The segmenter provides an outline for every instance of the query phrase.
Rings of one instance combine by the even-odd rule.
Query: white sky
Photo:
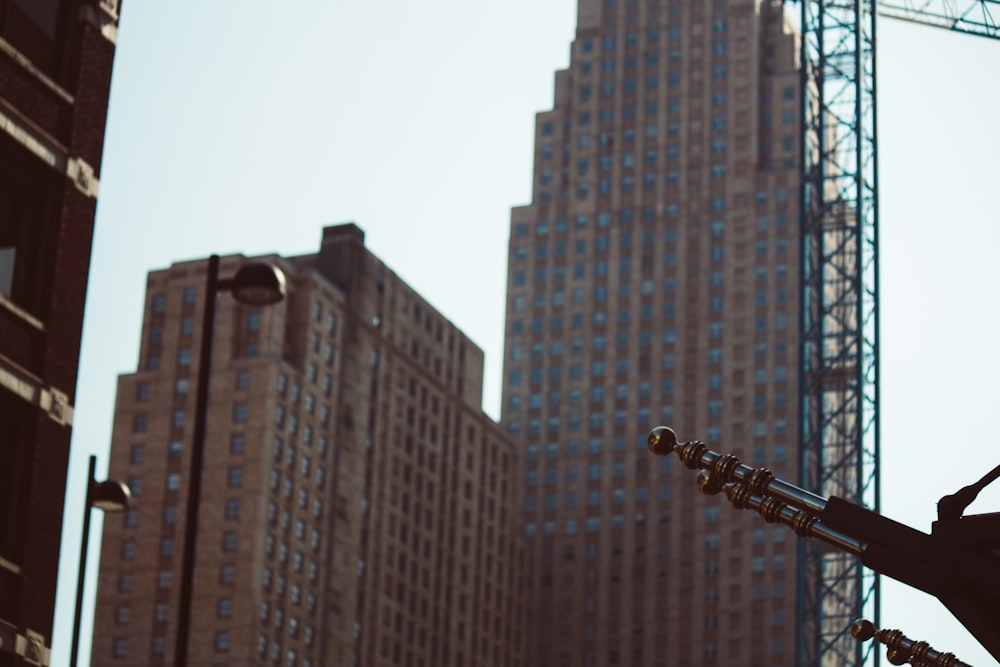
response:
[[[124,0],[111,98],[77,396],[52,665],[68,662],[87,457],[97,453],[100,479],[107,466],[116,375],[136,370],[146,272],[179,260],[233,252],[297,254],[317,251],[323,225],[353,220],[366,231],[368,247],[486,350],[485,410],[498,418],[509,208],[530,201],[534,112],[551,108],[554,71],[566,67],[575,26],[575,0],[423,0],[265,2],[249,0],[151,2]],[[1000,369],[995,267],[1000,238],[994,202],[1000,139],[993,113],[1000,105],[1000,89],[988,74],[1000,52],[997,41],[883,20],[879,24],[878,90],[881,227],[882,510],[885,515],[929,533],[937,499],[979,478],[1000,462],[1000,423],[992,418],[1000,390],[993,381]],[[993,661],[936,600],[883,578],[882,622],[979,666]],[[92,527],[82,655],[88,655],[101,519],[97,511]],[[969,509],[974,512],[1000,511],[1000,481]]]

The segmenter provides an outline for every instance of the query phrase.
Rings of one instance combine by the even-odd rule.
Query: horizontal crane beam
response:
[[[897,19],[1000,40],[1000,26],[997,21],[1000,16],[1000,0],[890,0],[877,2],[877,11],[879,16]]]

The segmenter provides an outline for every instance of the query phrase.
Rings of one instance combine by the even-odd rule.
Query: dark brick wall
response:
[[[35,380],[68,396],[70,405],[74,403],[96,204],[95,198],[82,192],[71,179],[46,166],[56,185],[51,191],[49,227],[45,232],[46,247],[39,260],[46,264],[48,292],[36,312],[41,328],[11,309],[0,306],[0,359],[25,371]],[[45,143],[91,166],[99,177],[115,46],[93,24],[77,19],[80,7],[88,3],[69,0],[66,4],[71,23],[67,36],[68,61],[57,85],[8,46],[0,50],[0,102],[15,121]],[[22,634],[29,630],[44,635],[46,647],[51,645],[56,586],[71,430],[23,401],[18,407],[32,414],[20,442],[4,442],[4,449],[19,452],[19,478],[24,481],[24,491],[0,511],[18,513],[23,547],[15,557],[20,568],[16,609],[6,609],[4,620],[15,625]],[[0,660],[11,660],[11,655],[0,650]],[[75,552],[79,545],[66,545]]]

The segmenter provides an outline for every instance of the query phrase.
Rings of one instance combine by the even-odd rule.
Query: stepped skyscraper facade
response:
[[[242,305],[226,294],[218,297],[205,461],[199,519],[189,665],[371,666],[522,665],[522,539],[513,532],[516,459],[512,443],[481,409],[484,353],[364,246],[364,232],[350,224],[325,228],[319,253],[294,257],[266,256],[287,274],[288,295],[283,303],[265,308]],[[92,665],[173,665],[196,374],[207,261],[182,262],[149,274],[138,371],[120,376],[109,475],[129,482],[136,506],[122,518],[105,521]],[[221,275],[232,276],[244,258],[224,257]]]
[[[729,0],[580,0],[569,69],[556,73],[554,109],[538,114],[532,202],[511,212],[502,423],[521,451],[521,527],[528,541],[527,663],[535,667],[627,665],[793,665],[795,652],[796,548],[792,532],[731,508],[724,498],[699,495],[692,474],[671,458],[657,459],[646,450],[646,433],[658,423],[794,481],[797,468],[800,89],[796,36],[777,3]]]

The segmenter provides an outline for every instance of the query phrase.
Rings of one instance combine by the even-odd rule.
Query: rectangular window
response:
[[[166,537],[161,539],[160,554],[163,556],[172,556],[174,552],[174,543],[173,538]]]
[[[166,487],[168,491],[175,491],[179,490],[180,486],[180,475],[177,473],[169,473],[167,476]]]
[[[249,388],[251,375],[249,370],[241,370],[237,372],[235,386],[236,390],[245,390]]]
[[[115,620],[116,624],[121,625],[127,625],[130,617],[130,607],[126,604],[117,605]]]

